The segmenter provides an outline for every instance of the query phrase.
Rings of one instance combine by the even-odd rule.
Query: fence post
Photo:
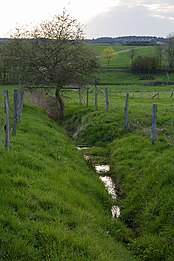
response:
[[[87,87],[86,92],[86,107],[88,107],[89,99],[89,87]]]
[[[24,98],[24,92],[21,88],[19,91],[19,96],[20,96],[19,100],[20,100],[19,112],[20,118],[21,118],[23,110]]]
[[[19,121],[18,109],[19,99],[18,90],[14,90],[14,107],[13,120],[13,124],[12,135],[16,135],[17,125]]]
[[[78,94],[79,92],[79,105],[82,105],[82,90],[79,86]]]
[[[4,127],[5,131],[5,146],[8,152],[10,151],[10,115],[9,104],[9,100],[8,91],[4,91],[4,111],[6,115],[6,123]]]
[[[157,104],[153,104],[152,107],[152,144],[155,144],[156,142],[156,126],[157,112]]]
[[[106,112],[108,112],[109,103],[108,94],[108,87],[105,88],[106,102]]]
[[[126,96],[126,98],[124,110],[124,130],[127,131],[128,127],[128,106],[129,94],[127,91]]]
[[[96,85],[95,88],[95,109],[98,110],[98,89]]]

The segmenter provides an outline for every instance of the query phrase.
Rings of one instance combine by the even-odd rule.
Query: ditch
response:
[[[94,167],[96,172],[99,174],[99,178],[103,183],[108,193],[111,197],[113,201],[111,212],[112,218],[119,218],[120,214],[120,209],[116,204],[117,197],[116,188],[115,184],[110,176],[104,175],[107,174],[110,170],[110,165],[100,164],[96,164],[98,163],[94,160],[94,156],[90,154],[86,154],[84,153],[83,155],[85,159],[86,160],[92,162],[92,166]],[[92,149],[93,147],[82,146],[78,146],[77,149],[83,151]]]

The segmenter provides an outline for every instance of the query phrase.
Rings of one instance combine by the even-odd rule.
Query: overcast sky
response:
[[[49,19],[56,14],[60,14],[64,6],[77,20],[85,25],[84,31],[87,38],[93,38],[105,36],[117,37],[123,35],[148,35],[163,36],[165,37],[174,32],[174,0],[95,0],[22,0],[5,0],[1,3],[0,26],[0,37],[7,36],[7,33],[14,28],[26,24],[36,24],[45,19]]]

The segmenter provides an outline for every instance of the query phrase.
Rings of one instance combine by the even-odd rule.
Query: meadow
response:
[[[173,177],[174,163],[173,159],[174,135],[174,97],[170,95],[174,89],[173,85],[161,85],[157,86],[147,85],[147,81],[140,81],[138,76],[125,72],[106,72],[97,88],[98,88],[98,109],[95,108],[95,89],[94,85],[89,85],[87,106],[87,90],[80,93],[76,90],[69,90],[62,92],[65,103],[65,118],[57,123],[48,118],[45,112],[31,104],[26,93],[23,115],[16,136],[12,138],[11,149],[9,154],[1,147],[0,167],[1,191],[0,237],[1,241],[0,250],[0,260],[101,260],[105,261],[126,260],[166,260],[172,261],[174,257],[173,243],[174,233],[173,228],[174,200]],[[116,185],[117,203],[122,213],[118,219],[112,219],[110,210],[113,203],[94,169],[94,163],[110,164],[110,171],[106,174],[111,176]],[[157,139],[154,145],[151,140],[152,104],[157,104]],[[124,131],[124,116],[125,96],[129,91],[128,124],[128,130]],[[84,152],[92,157],[87,163],[83,157],[83,151],[78,151],[76,147],[78,145],[91,147]],[[167,82],[165,74],[157,74],[154,79]],[[107,113],[105,90],[108,86],[109,109]],[[119,54],[120,64],[122,56],[126,67],[125,59],[129,60],[125,53]],[[100,54],[103,47],[98,47],[96,54]],[[148,49],[142,47],[142,51],[146,53]],[[113,68],[118,61],[117,57],[113,64]],[[113,47],[121,50],[126,47]],[[169,77],[172,81],[173,73]],[[159,92],[159,96],[152,97]]]
[[[110,62],[110,66],[109,67],[110,69],[125,68],[129,68],[131,63],[131,59],[130,52],[126,51],[132,48],[131,46],[112,46],[114,52],[118,52],[118,54],[114,55]],[[156,52],[156,47],[152,46],[136,46],[135,49],[135,55],[141,55],[143,56],[148,55],[150,56],[155,54]],[[91,47],[97,56],[102,56],[104,51],[107,47],[108,46],[92,45],[92,47]],[[106,58],[102,58],[100,59],[103,66],[107,68],[107,60]]]

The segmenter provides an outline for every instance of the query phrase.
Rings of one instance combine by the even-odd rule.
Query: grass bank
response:
[[[174,260],[173,241],[174,236],[173,223],[173,219],[174,209],[173,205],[174,197],[174,177],[173,173],[174,167],[173,153],[174,141],[174,111],[173,98],[169,99],[169,95],[158,99],[152,99],[148,96],[144,98],[130,97],[129,101],[128,120],[129,118],[128,131],[124,133],[124,119],[125,87],[123,96],[109,96],[109,112],[105,112],[105,96],[99,95],[99,106],[97,112],[94,107],[94,97],[90,96],[92,100],[89,100],[89,107],[85,109],[85,105],[75,105],[74,92],[72,98],[72,103],[68,100],[67,107],[67,117],[64,123],[65,126],[77,143],[96,147],[89,152],[94,156],[96,161],[111,164],[111,169],[109,175],[111,175],[116,184],[118,195],[117,203],[121,209],[121,215],[118,221],[123,224],[124,230],[120,229],[120,235],[119,240],[125,243],[126,247],[142,260]],[[153,102],[157,104],[157,143],[152,145],[151,138],[152,106]],[[164,92],[168,92],[168,87],[162,87]],[[130,233],[124,233],[125,225]],[[118,87],[113,86],[111,92],[114,93],[114,89]]]
[[[108,195],[93,169],[89,168],[80,153],[62,129],[56,123],[52,121],[40,110],[31,106],[25,105],[23,115],[16,136],[11,138],[11,149],[9,154],[2,148],[0,148],[1,153],[0,162],[1,205],[0,222],[0,260],[31,260],[81,260],[101,260],[106,261],[125,260],[135,260],[123,246],[122,244],[117,241],[122,224],[111,219],[110,211],[111,201]]]

